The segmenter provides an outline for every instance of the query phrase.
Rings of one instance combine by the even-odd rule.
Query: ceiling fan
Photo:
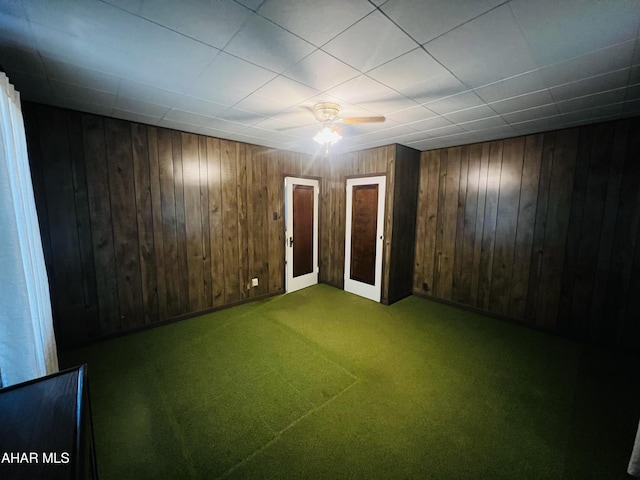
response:
[[[382,116],[360,117],[339,117],[340,105],[330,102],[317,103],[313,108],[317,119],[324,124],[328,122],[332,123],[349,124],[384,122],[386,117]]]
[[[342,138],[340,131],[336,126],[338,124],[352,125],[353,124],[385,122],[385,116],[357,117],[339,117],[340,109],[340,105],[332,102],[323,102],[315,105],[313,109],[317,120],[322,123],[323,127],[321,131],[314,136],[314,140],[325,147],[325,154],[328,154],[329,146],[334,144]]]

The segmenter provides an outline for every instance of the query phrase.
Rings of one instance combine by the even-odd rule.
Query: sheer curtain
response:
[[[53,328],[49,290],[27,154],[25,133],[19,95],[4,73],[0,72],[0,373],[3,387],[58,371],[57,353]]]

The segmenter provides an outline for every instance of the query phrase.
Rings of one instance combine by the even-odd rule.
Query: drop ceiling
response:
[[[386,122],[343,126],[344,138],[333,150],[349,151],[395,143],[422,150],[509,137],[640,114],[640,2],[636,0],[368,0],[48,0],[0,0],[0,63],[24,99],[149,124],[286,150],[314,153],[319,149],[311,139],[320,128],[310,111],[317,102],[336,102],[342,106],[342,116],[386,116]]]

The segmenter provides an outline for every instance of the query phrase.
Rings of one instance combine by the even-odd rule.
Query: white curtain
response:
[[[628,474],[634,477],[640,478],[640,424],[639,424],[631,456],[628,467]]]
[[[0,72],[0,375],[4,387],[58,371],[57,353],[53,327],[49,289],[28,161],[24,126],[19,95],[4,73]]]

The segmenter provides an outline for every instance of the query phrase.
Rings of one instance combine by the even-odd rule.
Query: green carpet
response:
[[[639,360],[607,352],[412,296],[387,307],[321,284],[298,292],[248,304],[79,349],[61,355],[63,367],[88,362],[98,465],[101,479],[208,479],[215,478],[372,479],[405,478],[428,479],[623,479],[640,412]]]

